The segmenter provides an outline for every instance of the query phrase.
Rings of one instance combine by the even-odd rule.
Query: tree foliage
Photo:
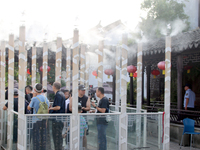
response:
[[[141,17],[141,21],[138,26],[138,28],[142,31],[143,31],[144,36],[148,38],[155,37],[159,37],[167,34],[167,31],[171,32],[174,30],[182,30],[179,32],[187,31],[189,28],[190,22],[189,24],[188,19],[189,17],[185,14],[184,9],[185,6],[184,1],[176,0],[144,0],[144,1],[141,5],[141,9],[147,13],[146,17]],[[167,26],[171,25],[171,30],[167,30]]]

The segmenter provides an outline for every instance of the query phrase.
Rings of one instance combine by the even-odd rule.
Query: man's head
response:
[[[85,86],[83,85],[79,85],[78,92],[79,92],[79,96],[81,96],[81,97],[85,95]]]
[[[25,87],[26,94],[30,94],[31,93],[33,89],[32,86],[28,85]]]
[[[189,88],[190,90],[190,84],[185,84],[185,87],[184,88],[186,92]]]
[[[60,90],[61,86],[62,85],[58,82],[54,82],[52,87],[54,92],[55,93]]]
[[[43,89],[42,84],[38,83],[37,83],[34,88],[34,92],[38,93],[42,93]]]
[[[70,98],[69,97],[69,89],[68,91],[67,89],[63,91],[64,94],[66,99]]]
[[[103,87],[99,87],[96,89],[96,93],[97,97],[102,97],[100,96],[104,95],[104,88]]]
[[[80,105],[78,105],[78,113],[82,113],[82,106]]]
[[[14,98],[17,98],[18,96],[18,89],[16,88],[14,88]]]

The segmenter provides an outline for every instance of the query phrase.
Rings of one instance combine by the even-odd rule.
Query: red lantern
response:
[[[193,67],[188,65],[183,67],[185,68],[183,69],[187,70],[187,73],[190,73],[190,69],[194,68]]]
[[[127,67],[127,71],[130,73],[130,77],[133,77],[133,75],[137,70],[137,68],[135,66],[131,65]]]
[[[137,73],[136,71],[133,75],[134,79],[137,78]]]
[[[157,64],[157,65],[159,69],[163,70],[163,72],[161,73],[165,74],[165,61],[162,61]]]
[[[136,71],[133,75],[134,79],[135,78],[137,77],[137,73]]]
[[[156,76],[160,74],[160,71],[155,69],[156,70],[152,70],[151,72],[152,76],[153,74],[155,79],[156,77]]]
[[[31,72],[30,74],[30,69],[28,67],[27,71],[27,75],[28,73],[30,76]]]
[[[51,69],[48,65],[47,70],[47,72],[50,72]],[[41,66],[40,69],[41,72],[43,72],[43,66]]]
[[[92,74],[93,75],[96,77],[97,80],[98,73],[97,75],[97,71],[93,71]]]
[[[107,75],[108,75],[108,79],[109,78],[111,77],[109,76],[114,74],[114,71],[111,69],[107,69],[103,72]]]

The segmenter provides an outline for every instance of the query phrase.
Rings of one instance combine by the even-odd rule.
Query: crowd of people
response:
[[[27,114],[48,114],[46,113],[55,114],[72,113],[73,109],[72,108],[72,102],[73,100],[72,91],[67,89],[61,91],[61,84],[58,82],[54,82],[52,87],[55,94],[55,96],[52,106],[50,103],[46,95],[46,91],[43,87],[42,84],[38,83],[33,87],[29,85],[25,87],[25,106],[24,113]],[[48,149],[47,146],[49,144],[47,139],[48,125],[51,119],[51,128],[54,145],[54,150],[59,150],[63,149],[63,138],[65,138],[67,148],[69,148],[69,142],[70,124],[64,124],[62,120],[58,120],[54,118],[52,119],[39,118],[37,115],[33,119],[33,128],[31,132],[31,138],[33,146],[33,150],[43,150]],[[96,95],[100,100],[97,107],[94,101],[90,102],[90,97],[85,95],[85,85],[79,85],[78,90],[78,113],[105,113],[109,112],[109,100],[104,95],[104,87],[98,87],[96,91]],[[107,125],[106,117],[97,117],[98,142],[99,150],[107,150],[106,130],[108,123]],[[87,121],[87,117],[80,115],[80,149],[86,149],[87,145],[87,139],[86,137],[89,133],[89,126]],[[18,112],[18,91],[17,86],[14,90],[14,111]],[[13,140],[17,143],[17,130],[13,129],[16,133],[13,134]],[[9,107],[7,102],[3,108],[5,110]],[[64,128],[66,128],[66,133],[62,133]],[[92,105],[95,109],[93,110],[89,107]],[[14,123],[14,128],[17,128],[17,124]],[[14,122],[17,122],[16,118]]]

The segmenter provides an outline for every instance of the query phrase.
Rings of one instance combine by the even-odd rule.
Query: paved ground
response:
[[[180,149],[179,144],[174,142],[170,142],[170,150],[179,150]],[[182,147],[181,150],[189,150],[191,148],[189,147]],[[199,148],[192,148],[192,150],[200,150]]]

